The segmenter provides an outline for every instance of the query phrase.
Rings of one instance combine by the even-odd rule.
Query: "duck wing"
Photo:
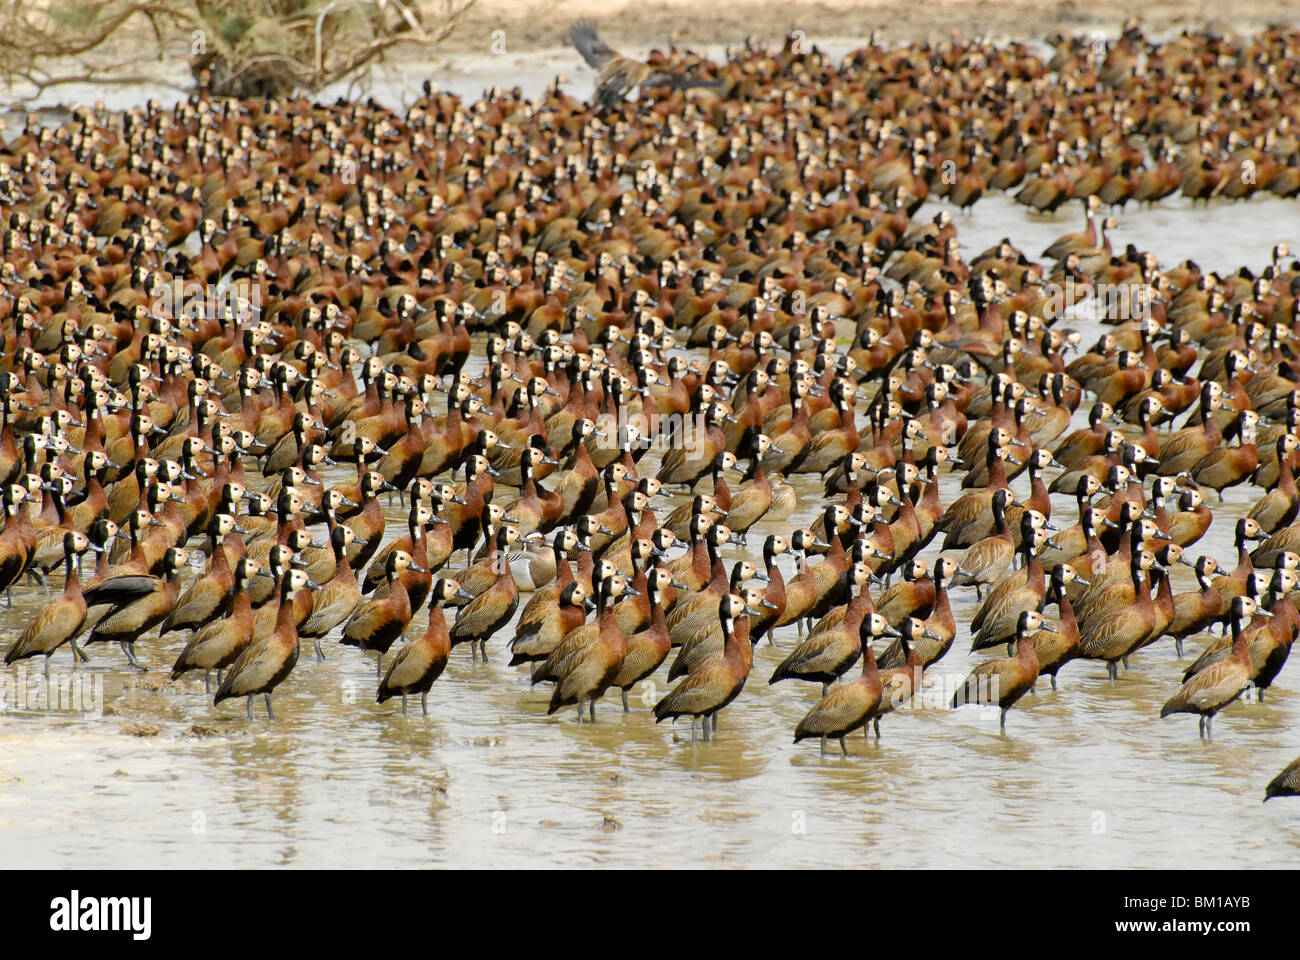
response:
[[[598,35],[593,24],[586,20],[581,20],[573,24],[570,31],[570,39],[575,48],[580,52],[587,64],[593,68],[598,69],[617,55]]]

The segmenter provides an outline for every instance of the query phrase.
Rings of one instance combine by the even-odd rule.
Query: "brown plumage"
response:
[[[221,680],[220,671],[233,664],[238,655],[253,639],[253,612],[247,589],[249,581],[261,571],[260,564],[248,557],[242,557],[236,564],[234,572],[234,599],[229,615],[208,623],[194,633],[174,663],[171,676],[173,680],[178,679],[188,671],[202,669],[205,674],[205,692],[210,692],[211,670],[217,670],[219,684]]]
[[[876,637],[892,634],[892,630],[879,614],[872,614],[861,621],[859,641],[863,663],[861,675],[852,682],[840,685],[829,691],[801,720],[795,730],[795,743],[813,737],[820,738],[821,751],[824,756],[827,737],[838,738],[843,755],[848,756],[845,736],[866,724],[881,702],[883,688],[871,643]]]
[[[672,646],[663,605],[663,592],[670,587],[681,589],[681,582],[673,580],[665,568],[655,567],[647,575],[647,587],[646,594],[650,604],[651,616],[649,625],[642,630],[626,638],[623,664],[611,685],[620,688],[624,712],[629,711],[628,692],[637,683],[653,674],[663,662]]]
[[[589,705],[590,721],[595,723],[595,704],[617,677],[622,667],[626,649],[626,639],[617,622],[613,601],[622,594],[636,595],[637,591],[620,576],[603,580],[598,596],[594,638],[554,667],[555,684],[547,711],[549,716],[565,705],[577,705],[578,722],[582,723],[582,708],[584,701]]]
[[[86,642],[118,642],[133,667],[143,670],[135,656],[134,645],[139,638],[161,622],[173,608],[180,589],[180,570],[188,559],[186,550],[173,547],[168,550],[164,558],[163,576],[117,576],[92,586],[84,594],[88,607],[103,602],[113,603],[114,610],[98,622]]]
[[[347,645],[360,647],[362,651],[373,650],[378,652],[377,673],[381,671],[382,658],[397,638],[404,633],[412,617],[409,598],[400,578],[401,572],[414,564],[413,558],[402,550],[390,554],[386,566],[386,572],[390,587],[388,595],[380,599],[372,599],[361,604],[346,623],[340,642]]]
[[[339,524],[332,530],[330,538],[335,560],[335,568],[333,576],[321,586],[321,590],[313,594],[311,613],[298,629],[300,638],[313,640],[314,650],[318,660],[324,659],[319,640],[352,615],[361,600],[361,590],[347,557],[347,548],[354,535],[350,528]]]
[[[1024,611],[1020,615],[1017,627],[1015,656],[991,659],[978,665],[954,695],[951,705],[954,709],[967,703],[996,704],[1000,709],[1000,732],[1005,733],[1006,716],[1009,710],[1033,685],[1039,674],[1039,664],[1031,638],[1031,632],[1041,629],[1045,622],[1041,614],[1034,611]]]
[[[314,586],[302,570],[290,570],[282,579],[275,627],[269,635],[248,645],[235,660],[214,697],[214,706],[226,699],[241,696],[247,697],[247,717],[252,720],[252,698],[258,694],[264,695],[268,719],[274,719],[271,703],[271,695],[274,689],[285,680],[296,664],[299,653],[299,641],[295,625],[292,598],[297,591]]]
[[[570,28],[570,40],[590,66],[599,71],[596,88],[596,99],[602,108],[614,108],[627,97],[642,87],[670,86],[675,89],[715,85],[715,81],[658,69],[648,64],[620,55],[600,39],[593,25],[587,21],[578,21]]]
[[[461,609],[450,632],[452,646],[465,642],[470,643],[472,660],[477,661],[476,643],[486,663],[486,641],[510,620],[518,606],[519,592],[511,571],[507,549],[518,535],[514,527],[503,526],[498,529],[495,542],[497,548],[488,561],[494,569],[492,585]]]
[[[1288,796],[1300,796],[1300,758],[1297,758],[1277,775],[1267,786],[1265,800],[1275,797]]]
[[[864,618],[876,612],[869,591],[871,572],[865,564],[854,564],[851,582],[857,589],[857,593],[849,603],[843,620],[819,632],[814,632],[782,661],[771,676],[769,685],[790,678],[823,683],[823,691],[854,664],[861,653],[859,631]]]
[[[688,715],[692,717],[692,742],[695,738],[695,718],[705,717],[704,740],[709,741],[709,726],[718,711],[733,701],[743,689],[752,665],[752,650],[748,636],[748,624],[740,617],[756,612],[747,609],[740,597],[728,596],[719,604],[719,615],[724,638],[724,653],[690,675],[655,705],[654,711],[657,724],[665,719]]]
[[[78,660],[86,658],[74,642],[86,621],[87,605],[82,594],[76,560],[78,554],[88,548],[101,553],[103,548],[91,542],[85,534],[69,529],[63,535],[66,581],[61,595],[45,605],[6,651],[4,662],[8,665],[27,658],[40,655],[45,656],[45,671],[48,676],[50,659],[54,652],[65,643],[72,643],[74,667]]]
[[[1230,612],[1233,643],[1231,656],[1210,665],[1187,680],[1176,694],[1161,707],[1161,718],[1177,713],[1194,713],[1200,715],[1199,731],[1202,738],[1211,736],[1211,724],[1214,716],[1243,693],[1249,684],[1252,669],[1247,637],[1243,627],[1246,617],[1263,613],[1252,598],[1241,596],[1233,599]]]
[[[450,638],[443,611],[446,601],[455,595],[460,586],[452,579],[440,579],[434,584],[429,597],[428,623],[425,632],[398,651],[378,688],[376,702],[382,703],[394,696],[401,696],[402,712],[406,713],[406,698],[408,694],[420,693],[422,713],[427,716],[427,695],[432,685],[445,669],[451,647]]]

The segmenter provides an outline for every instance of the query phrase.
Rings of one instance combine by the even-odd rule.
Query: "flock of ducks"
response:
[[[173,659],[173,678],[201,671],[212,700],[265,697],[293,678],[302,644],[338,641],[377,658],[377,700],[426,698],[459,644],[475,662],[498,644],[581,723],[607,692],[627,693],[666,664],[673,688],[653,706],[655,721],[689,717],[707,741],[750,677],[756,643],[792,644],[769,683],[819,684],[823,695],[793,732],[825,747],[902,709],[957,640],[1004,655],[981,661],[950,701],[1010,708],[1075,659],[1105,663],[1110,677],[1151,644],[1194,638],[1219,625],[1161,712],[1197,714],[1204,737],[1217,713],[1248,691],[1262,701],[1298,635],[1300,396],[1300,266],[1280,244],[1262,272],[1214,273],[1112,245],[1104,205],[1299,192],[1295,111],[1300,32],[1280,26],[1242,40],[1192,32],[1155,44],[1132,25],[1101,53],[1083,39],[1058,39],[1047,61],[1020,44],[869,45],[835,65],[817,50],[740,48],[722,65],[673,49],[637,69],[582,26],[573,39],[603,75],[594,107],[551,87],[538,99],[495,88],[473,104],[431,89],[402,114],[368,103],[185,101],[113,113],[81,107],[59,127],[31,124],[0,146],[2,370],[0,589],[44,591],[61,571],[64,585],[8,645],[5,663],[115,643],[138,669],[136,644]],[[963,260],[952,216],[913,218],[928,197],[966,208],[996,190],[1044,212],[1078,200],[1085,225],[1038,254],[1005,241]],[[1053,288],[1071,279],[1141,289],[1147,309],[1088,345],[1047,309]],[[1258,497],[1234,529],[1234,562],[1196,554],[1224,491],[1242,484]],[[795,474],[825,485],[812,526],[756,537],[796,511]],[[981,606],[959,631],[951,591],[974,590]],[[380,498],[399,497],[407,526],[389,532]],[[1170,567],[1193,568],[1198,588],[1174,593]],[[939,478],[961,474],[963,494],[945,503]],[[1297,793],[1295,763],[1268,793]]]

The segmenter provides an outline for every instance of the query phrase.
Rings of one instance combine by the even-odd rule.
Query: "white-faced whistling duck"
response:
[[[252,720],[252,698],[261,693],[264,697],[268,719],[274,719],[271,704],[271,694],[278,685],[284,681],[297,663],[299,652],[299,641],[294,621],[293,595],[303,589],[319,589],[302,570],[291,570],[281,579],[278,610],[274,629],[269,635],[248,645],[233,662],[214,696],[214,705],[233,697],[246,697],[247,717]]]
[[[181,102],[161,120],[155,104],[117,119],[95,110],[62,127],[31,126],[6,138],[0,192],[15,201],[2,238],[0,383],[0,590],[24,590],[65,569],[64,593],[34,613],[7,659],[50,653],[82,632],[130,645],[146,631],[196,630],[172,671],[240,669],[237,696],[270,689],[299,638],[333,636],[386,651],[434,590],[426,634],[399,652],[379,693],[425,692],[457,641],[479,645],[511,622],[521,589],[535,591],[516,627],[512,663],[556,661],[559,701],[579,705],[652,676],[673,644],[683,647],[669,674],[690,673],[655,714],[715,718],[752,666],[751,641],[805,634],[844,672],[877,614],[903,634],[875,661],[882,692],[863,729],[915,692],[921,671],[956,642],[950,588],[973,582],[983,603],[969,626],[975,649],[1019,643],[1022,616],[1059,604],[1058,624],[1030,631],[1041,674],[1075,657],[1117,663],[1166,634],[1180,643],[1256,596],[1271,615],[1240,626],[1260,695],[1286,663],[1298,622],[1290,595],[1300,563],[1298,261],[1279,243],[1264,267],[1215,270],[1118,243],[1102,207],[1175,195],[1219,201],[1300,194],[1294,135],[1261,132],[1255,104],[1294,100],[1294,27],[1271,27],[1246,41],[1193,31],[1159,44],[1129,26],[1097,69],[1085,37],[1053,38],[1049,57],[978,40],[939,53],[972,75],[936,96],[954,135],[928,130],[908,70],[841,71],[825,57],[746,44],[718,66],[677,48],[634,63],[579,23],[572,40],[600,74],[594,111],[551,88],[538,100],[498,89],[475,104],[431,91],[403,115],[380,106]],[[951,212],[918,214],[927,199],[974,205],[1000,190],[1041,211],[1080,201],[1085,219],[1036,261],[1008,238],[967,259]],[[279,307],[256,317],[169,317],[146,302],[172,282],[221,278],[268,293]],[[402,128],[421,149],[399,157],[381,137],[363,146],[376,177],[344,185],[334,164],[294,169],[292,159],[322,130],[365,128]],[[1053,286],[1073,305],[1101,283],[1148,294],[1145,319],[1102,318],[1108,330],[1076,358],[1082,335],[1051,321]],[[1263,494],[1234,512],[1236,568],[1199,558],[1196,591],[1176,595],[1162,566],[1215,534],[1209,489],[1226,499]],[[771,111],[732,108],[765,98],[797,121],[833,87],[830,107],[862,120],[851,131],[763,150]],[[31,195],[34,156],[73,171],[96,142],[154,162],[134,165],[129,195],[98,175],[62,177]],[[225,123],[275,140],[281,149],[228,151],[215,193],[202,147]],[[809,527],[771,535],[799,506],[789,474],[820,473],[824,499]],[[1219,94],[1205,110],[1160,85],[1189,62]],[[624,654],[585,609],[622,579],[642,593],[612,604]],[[921,44],[853,53],[854,66],[931,62],[936,51]],[[713,484],[660,525],[652,505],[662,482],[693,486]],[[381,492],[413,497],[406,531],[387,531]],[[510,132],[506,161],[496,140],[451,136],[470,117]],[[1227,640],[1211,641],[1188,681],[1237,660]],[[1048,520],[1074,497],[1079,522],[1047,542]],[[432,578],[462,548],[467,558],[456,589]],[[559,130],[579,147],[559,164],[545,145]],[[187,550],[211,557],[201,577],[181,576]],[[611,129],[633,144],[636,163],[609,147]],[[1275,70],[1233,70],[1265,49]],[[81,555],[99,546],[93,580],[80,577]],[[1074,77],[1068,85],[1005,82],[1010,77]],[[743,536],[763,530],[762,566]],[[356,482],[326,486],[345,463]],[[198,253],[170,256],[194,232]],[[1087,427],[1068,429],[1086,396]],[[939,481],[964,493],[945,505]]]
[[[617,677],[622,667],[626,649],[626,638],[617,623],[613,601],[623,595],[636,595],[637,591],[620,576],[604,579],[597,595],[597,607],[594,638],[572,653],[552,669],[555,682],[547,712],[551,715],[563,706],[576,704],[578,721],[582,723],[582,708],[584,701],[589,705],[590,722],[595,722],[595,704]]]
[[[890,635],[893,631],[879,614],[872,613],[861,621],[859,640],[863,665],[861,675],[851,682],[837,686],[828,692],[803,718],[796,727],[794,743],[813,737],[820,738],[821,752],[824,756],[827,738],[838,738],[843,755],[848,755],[845,737],[860,727],[864,727],[880,703],[883,691],[872,643],[876,637]]]
[[[376,702],[382,703],[396,695],[402,698],[402,712],[406,713],[406,695],[420,693],[422,713],[427,716],[427,695],[433,683],[444,671],[451,648],[450,639],[443,612],[444,605],[460,588],[454,579],[440,579],[434,584],[429,597],[428,623],[425,631],[398,651],[378,688]]]
[[[205,675],[205,693],[210,693],[211,670],[217,670],[219,685],[221,680],[221,671],[230,666],[246,646],[253,642],[253,612],[247,588],[252,578],[262,573],[260,565],[250,557],[244,556],[236,564],[233,573],[234,600],[227,615],[207,623],[194,632],[174,664],[171,676],[174,681],[191,670],[202,669]]]
[[[1016,653],[1014,657],[995,658],[979,664],[970,674],[963,685],[954,695],[951,706],[955,708],[968,703],[995,704],[1000,708],[1000,731],[1005,733],[1006,717],[1008,711],[1034,684],[1039,674],[1039,664],[1032,641],[1032,632],[1042,629],[1045,620],[1037,611],[1023,611],[1018,618],[1016,637]]]
[[[65,643],[72,643],[74,668],[79,659],[86,659],[77,646],[76,639],[86,619],[87,603],[83,596],[77,571],[77,555],[88,548],[102,554],[103,547],[92,543],[86,535],[74,530],[67,530],[63,536],[66,581],[63,593],[51,603],[46,604],[5,653],[5,665],[30,657],[41,655],[45,656],[45,671],[48,676],[50,656]]]
[[[345,645],[358,646],[362,651],[373,650],[378,651],[377,674],[381,673],[383,656],[409,625],[412,615],[409,597],[400,577],[401,573],[415,563],[411,555],[403,551],[393,551],[386,562],[386,575],[389,585],[388,596],[362,602],[345,625],[340,642]]]
[[[1233,598],[1230,613],[1231,634],[1233,639],[1231,656],[1211,664],[1185,681],[1179,691],[1164,704],[1159,715],[1163,718],[1176,713],[1193,713],[1199,716],[1199,733],[1202,738],[1210,737],[1212,720],[1217,713],[1240,696],[1249,686],[1252,666],[1244,624],[1248,617],[1259,615],[1270,616],[1267,612],[1259,609],[1254,599],[1243,596]]]
[[[688,715],[692,717],[692,743],[696,737],[696,718],[704,717],[704,740],[708,742],[710,720],[741,693],[752,665],[752,650],[746,630],[743,636],[737,629],[737,620],[746,615],[753,615],[758,612],[747,609],[742,598],[728,595],[719,605],[719,614],[724,640],[723,656],[710,661],[697,671],[691,674],[655,705],[654,711],[657,723],[670,718]]]

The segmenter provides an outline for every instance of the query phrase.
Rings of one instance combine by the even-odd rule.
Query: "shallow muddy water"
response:
[[[1300,864],[1300,802],[1260,803],[1266,782],[1300,752],[1300,666],[1288,663],[1263,705],[1236,703],[1217,718],[1214,741],[1199,740],[1193,717],[1157,718],[1183,670],[1168,639],[1144,650],[1112,685],[1100,663],[1076,662],[1063,669],[1058,692],[1044,684],[1011,712],[1006,736],[999,736],[996,711],[946,708],[954,686],[974,666],[965,625],[977,609],[972,589],[952,594],[960,632],[951,652],[930,670],[918,701],[882,722],[883,740],[849,737],[850,757],[820,756],[815,742],[791,745],[793,727],[819,696],[815,684],[766,682],[797,636],[792,626],[777,631],[778,648],[762,642],[746,690],[723,714],[716,742],[692,744],[687,724],[655,724],[649,708],[665,690],[666,667],[632,697],[628,715],[607,695],[593,725],[576,725],[571,709],[546,717],[548,690],[530,689],[526,669],[506,667],[509,627],[488,642],[492,662],[474,664],[461,646],[429,695],[430,717],[374,703],[375,662],[329,639],[323,664],[305,654],[275,697],[276,721],[245,721],[243,702],[212,707],[201,678],[170,684],[166,675],[183,640],[147,638],[136,649],[148,672],[135,677],[118,650],[98,647],[57,710],[46,707],[34,662],[3,670],[4,712],[0,712],[0,866],[523,866],[1282,867]],[[1214,269],[1259,268],[1279,240],[1300,248],[1295,202],[1271,200],[1193,208],[1181,201],[1119,213],[1115,240],[1155,251],[1165,267],[1189,256]],[[1077,229],[1078,208],[1040,219],[996,195],[956,218],[965,257],[1007,236],[1033,256],[1062,232]],[[1254,490],[1229,490],[1208,535],[1191,549],[1233,566],[1232,521],[1250,508]],[[764,534],[809,524],[819,515],[821,483],[807,476],[794,479],[801,501],[791,521],[756,525],[748,548],[725,547],[725,559],[758,551]],[[7,643],[47,599],[26,585],[15,590],[13,611],[0,609],[0,636]],[[394,502],[387,512],[389,538],[405,530],[405,512]],[[1061,527],[1075,522],[1072,498],[1054,498]],[[55,659],[55,682],[71,683],[66,649]],[[656,502],[661,517],[686,498],[679,493]],[[1189,570],[1177,567],[1175,591],[1194,587]],[[942,486],[945,504],[959,495],[959,475]],[[1080,320],[1086,347],[1101,328]]]

